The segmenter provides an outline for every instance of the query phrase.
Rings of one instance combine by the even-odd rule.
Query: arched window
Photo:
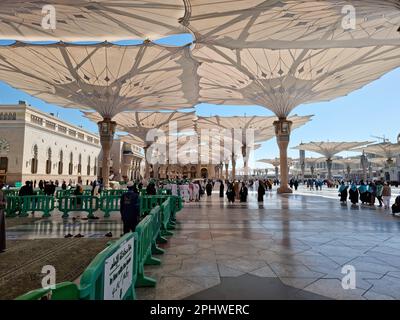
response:
[[[59,157],[58,170],[58,174],[62,175],[63,173],[63,152],[64,151],[60,150]]]
[[[81,154],[79,154],[78,161],[78,174],[81,174],[82,172],[82,158]]]
[[[52,152],[51,148],[49,148],[47,153],[46,168],[46,174],[51,174],[52,166],[52,162],[51,160],[52,156]]]
[[[95,157],[94,162],[94,171],[93,173],[96,177],[97,173],[97,157]]]
[[[32,174],[36,174],[38,170],[38,146],[36,145],[34,145],[33,150],[33,158],[31,160],[31,172]]]
[[[91,162],[91,158],[92,157],[88,156],[87,171],[87,173],[88,177],[91,173],[91,164],[90,166]]]
[[[69,168],[68,172],[70,176],[71,175],[73,174],[73,154],[71,151],[70,156]]]

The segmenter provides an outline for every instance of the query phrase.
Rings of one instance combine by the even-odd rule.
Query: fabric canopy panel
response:
[[[2,0],[0,10],[0,39],[5,39],[25,41],[65,41],[69,42],[80,41],[110,41],[136,39],[156,39],[170,35],[185,32],[184,28],[179,23],[179,19],[185,15],[185,7],[182,0],[170,0],[166,1],[160,0],[140,0],[136,1],[126,0],[29,0]],[[42,27],[42,22],[47,13],[45,5],[51,5],[55,10],[56,23],[53,28],[47,29]],[[44,7],[46,13],[41,13]]]
[[[304,159],[304,164],[312,166],[314,166],[318,163],[321,163],[326,162],[326,157],[322,157],[316,158],[308,157]]]
[[[379,46],[359,48],[342,48],[311,50],[307,49],[280,50],[258,49],[230,49],[218,46],[197,44],[192,53],[201,63],[198,69],[198,73],[200,77],[200,95],[203,102],[219,104],[258,105],[266,107],[272,111],[280,118],[285,118],[299,104],[331,100],[348,94],[379,78],[386,73],[400,66],[400,46]]]
[[[379,157],[377,158],[369,158],[368,161],[371,165],[372,167],[376,167],[381,168],[386,166],[387,164],[387,158]]]
[[[393,158],[400,154],[400,144],[395,144],[386,142],[384,143],[380,143],[371,145],[353,150],[354,151],[364,152],[368,154],[372,154],[380,156],[383,156],[389,159]]]
[[[127,143],[131,145],[135,145],[143,148],[143,147],[147,146],[146,145],[143,140],[142,140],[135,136],[131,135],[127,134],[129,135],[119,135],[118,138],[122,141]]]
[[[346,158],[340,159],[342,158],[334,159],[333,160],[334,163],[342,164],[347,166],[354,165],[358,165],[359,168],[361,164],[361,161],[359,157],[357,158]]]
[[[164,47],[148,42],[135,46],[119,46],[106,43],[94,45],[76,45],[59,43],[51,45],[31,45],[19,43],[11,46],[0,46],[0,80],[4,81],[12,86],[49,103],[71,108],[96,110],[105,118],[111,118],[120,112],[130,110],[148,110],[161,109],[170,110],[191,107],[197,102],[196,85],[195,81],[196,65],[188,52],[189,48]]]
[[[169,130],[171,122],[176,122],[177,131],[191,129],[193,128],[196,117],[194,112],[124,112],[118,114],[111,119],[117,123],[117,129],[120,131],[128,132],[131,137],[136,137],[137,141],[142,141],[142,144],[146,145],[147,136],[150,131],[155,129],[162,130],[166,136],[169,134]],[[99,113],[93,112],[84,112],[85,117],[95,122],[101,121],[102,117]]]
[[[274,116],[237,116],[227,117],[213,116],[211,117],[198,117],[196,123],[196,127],[199,132],[203,129],[214,130],[241,130],[244,135],[246,134],[246,130],[254,130],[254,142],[263,142],[275,137],[275,129],[273,124],[276,119]],[[288,118],[293,122],[292,129],[298,128],[310,121],[312,116],[299,116],[295,115]],[[245,136],[241,139],[245,142]]]
[[[274,158],[276,159],[263,159],[257,160],[257,162],[269,164],[275,167],[279,167],[280,165],[280,159],[278,158]],[[288,158],[288,162],[289,166],[292,161],[292,159],[290,158]]]
[[[303,150],[318,153],[329,159],[333,158],[337,154],[344,151],[351,151],[355,148],[361,146],[369,144],[371,142],[365,141],[361,142],[315,142],[303,143],[298,146],[293,148],[294,149]]]
[[[400,3],[396,0],[355,0],[351,1],[335,0],[269,0],[187,0],[189,9],[182,22],[195,35],[196,39],[204,43],[219,45],[234,48],[305,49],[356,47],[378,45],[400,45],[400,37],[397,31],[400,25]],[[355,25],[348,19],[354,17]]]

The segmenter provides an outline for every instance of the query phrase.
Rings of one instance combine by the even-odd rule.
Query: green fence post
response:
[[[166,252],[165,251],[157,246],[157,240],[160,235],[161,229],[161,211],[160,206],[156,206],[158,207],[153,208],[150,214],[152,217],[153,232],[152,249],[152,253],[155,254],[163,254]]]
[[[138,273],[136,283],[136,287],[154,287],[156,284],[156,280],[149,277],[145,276],[144,271],[144,265],[158,265],[162,262],[160,260],[152,257],[152,249],[153,231],[152,224],[153,218],[151,215],[147,215],[136,227],[136,232],[138,235]]]

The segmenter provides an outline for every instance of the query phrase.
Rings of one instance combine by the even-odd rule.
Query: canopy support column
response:
[[[100,137],[100,141],[102,148],[103,155],[102,162],[102,173],[103,187],[108,189],[109,185],[109,181],[110,171],[109,172],[110,164],[110,159],[111,149],[112,145],[116,127],[116,123],[109,118],[104,118],[103,121],[98,122],[98,125]]]
[[[274,122],[275,131],[278,145],[280,152],[280,169],[281,173],[280,178],[280,186],[278,189],[278,193],[282,194],[283,193],[292,193],[293,191],[288,186],[288,165],[287,150],[290,139],[290,134],[291,130],[292,122],[287,120],[286,118],[279,118],[279,120]]]
[[[242,153],[244,164],[244,180],[246,181],[248,180],[249,172],[248,161],[250,150],[250,148],[246,146],[248,145],[243,145],[242,148]]]
[[[332,164],[333,162],[331,158],[328,158],[326,161],[327,165],[328,175],[328,180],[332,180]]]
[[[366,162],[368,162],[367,157],[366,158],[364,151],[361,157],[361,164],[363,172],[363,178],[364,182],[366,182],[368,178],[367,175],[367,167],[368,163]]]
[[[233,152],[231,160],[232,162],[232,180],[235,180],[236,174],[236,160],[235,155]]]
[[[305,178],[305,164],[303,161],[301,164],[301,178],[303,182]]]
[[[147,158],[147,153],[149,146],[150,145],[147,145],[143,147],[144,151],[144,155],[145,155],[144,159],[145,163],[145,170],[144,177],[145,179],[149,179],[150,177],[150,167],[149,162]]]
[[[229,180],[229,174],[228,170],[229,166],[229,162],[226,162],[225,165],[225,179],[228,180]]]

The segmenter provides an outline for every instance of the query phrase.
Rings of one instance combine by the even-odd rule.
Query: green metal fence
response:
[[[104,217],[108,217],[110,216],[110,212],[118,211],[119,213],[120,209],[120,203],[121,195],[108,195],[110,196],[105,196],[100,198],[100,210],[104,212]]]
[[[73,195],[71,190],[57,190],[55,197],[49,196],[27,196],[23,197],[8,195],[6,198],[6,206],[5,211],[7,217],[15,217],[18,213],[20,217],[27,216],[29,211],[34,212],[43,212],[43,217],[49,217],[51,213],[56,207],[56,199],[58,204],[58,208],[63,214],[63,218],[68,218],[70,212],[88,212],[88,218],[94,217],[94,213],[99,209],[104,212],[104,217],[109,217],[111,212],[120,212],[120,199],[121,195],[111,195],[98,197],[87,195],[77,196]],[[139,196],[140,206],[140,212],[142,217],[148,215],[152,209],[158,205],[161,206],[169,197],[171,200],[171,212],[169,220],[170,229],[174,226],[176,218],[176,214],[182,207],[182,200],[179,196],[163,195],[157,195],[153,196]],[[121,190],[118,191],[122,194]]]
[[[144,269],[144,265],[158,265],[162,263],[159,259],[152,257],[153,228],[152,225],[153,220],[153,216],[148,215],[138,224],[135,231],[138,235],[138,253],[137,257],[138,263],[138,272],[136,282],[136,287],[154,287],[156,284],[156,280],[149,277],[145,276]]]
[[[125,235],[120,239],[112,243],[105,249],[97,255],[83,273],[79,285],[70,282],[66,282],[55,285],[55,289],[39,289],[31,291],[15,299],[18,300],[136,300],[135,286],[137,275],[137,268],[138,264],[137,257],[137,250],[138,246],[136,233],[130,233]]]
[[[137,277],[137,271],[138,263],[137,258],[138,242],[136,233],[128,233],[120,239],[98,254],[84,272],[80,281],[80,299],[85,300],[136,300],[135,285]]]
[[[152,243],[152,253],[155,254],[163,254],[165,251],[157,246],[157,242],[164,243],[166,242],[166,239],[161,237],[161,223],[162,215],[161,208],[162,207],[158,206],[151,210],[150,214],[148,214],[152,216],[153,236]]]
[[[69,282],[57,284],[54,289],[40,289],[29,292],[17,298],[17,300],[79,300],[136,299],[135,287],[149,286],[154,287],[157,281],[145,275],[144,265],[160,265],[161,261],[151,254],[161,254],[165,251],[158,247],[157,243],[167,242],[161,235],[170,235],[172,213],[176,210],[176,198],[167,195],[161,205],[151,209],[149,214],[137,225],[135,233],[128,233],[118,240],[112,243],[105,249],[97,255],[84,272],[79,285]],[[97,198],[88,196],[68,197],[61,198],[61,208],[65,209],[67,213],[71,211],[82,211],[82,206],[99,206],[98,202],[93,204]],[[116,201],[120,197],[116,195],[107,197]],[[77,202],[80,197],[82,201],[79,207]],[[15,201],[19,201],[23,197],[15,197]],[[157,201],[161,201],[162,197],[156,197]],[[40,196],[44,198],[55,198],[51,197]]]
[[[15,217],[19,211],[19,217],[25,217],[29,215],[28,212],[42,212],[44,217],[49,217],[51,212],[54,210],[55,206],[54,198],[50,196],[45,196],[25,196],[21,197],[17,196],[8,196],[6,199],[6,217]]]
[[[59,200],[59,205],[58,209],[63,213],[62,218],[68,218],[70,212],[88,212],[88,218],[93,218],[95,213],[99,208],[99,198],[91,196],[67,196],[69,197],[64,197]]]
[[[172,200],[172,198],[168,198],[167,200],[163,202],[160,209],[162,214],[161,217],[161,235],[164,236],[172,236],[173,234],[174,233],[169,230],[171,230],[175,228],[173,224],[171,222],[171,213],[173,209],[173,205],[174,203]]]
[[[101,192],[101,196],[120,196],[124,193],[128,191],[127,189],[113,189],[109,190],[104,190]]]

